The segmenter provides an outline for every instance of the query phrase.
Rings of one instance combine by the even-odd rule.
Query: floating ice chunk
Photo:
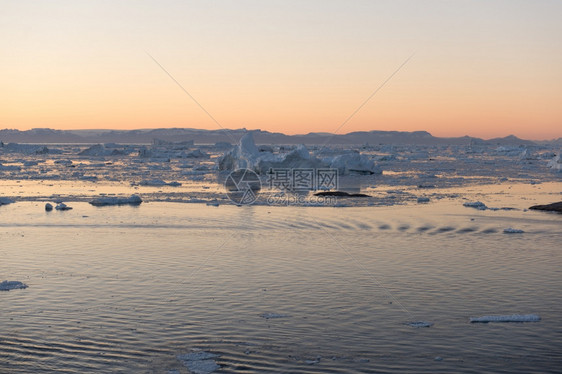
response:
[[[478,317],[470,318],[470,323],[479,323],[500,322],[537,322],[541,320],[540,316],[535,314],[528,314],[524,315],[514,314],[512,315],[494,315]]]
[[[182,363],[183,365],[187,367],[190,372],[196,374],[209,374],[219,369],[220,367],[213,358],[219,357],[217,355],[209,352],[201,351],[196,351],[191,353],[179,355],[177,357]]]
[[[184,155],[184,158],[210,158],[210,157],[207,153],[203,152],[199,149],[196,149]]]
[[[142,180],[139,184],[139,185],[144,186],[169,186],[176,187],[181,186],[181,183],[175,181],[171,182],[166,182],[160,179],[152,179],[150,180]]]
[[[524,233],[524,231],[520,229],[511,228],[511,227],[503,230],[504,233],[509,234],[515,234]]]
[[[425,327],[429,327],[433,326],[433,324],[432,322],[422,321],[413,321],[415,322],[410,322],[406,324],[409,325],[409,326],[417,328]]]
[[[61,202],[55,206],[56,211],[57,210],[64,211],[73,209],[72,208],[72,207],[67,206],[65,203]]]
[[[0,197],[0,206],[5,205],[6,205],[10,204],[14,202],[12,199],[5,197]]]
[[[292,168],[308,168],[327,167],[319,159],[311,156],[308,150],[304,145],[300,145],[296,148],[287,153],[275,154],[268,152],[260,152],[254,142],[252,133],[250,132],[242,137],[238,146],[225,153],[224,155],[218,158],[217,165],[219,170],[251,169],[259,174],[266,174],[270,169],[281,168],[289,169]]]
[[[562,172],[562,161],[561,157],[562,151],[560,151],[556,156],[547,163],[547,167],[553,169],[553,170],[558,172]]]
[[[354,152],[336,156],[329,162],[329,168],[338,169],[339,173],[342,175],[353,173],[362,174],[381,174],[382,170],[376,166],[373,160],[367,156],[356,151]],[[328,161],[328,158],[323,161]]]
[[[89,202],[91,205],[98,206],[122,205],[139,205],[142,203],[142,199],[137,195],[132,195],[127,198],[111,197],[103,197],[95,199]]]
[[[196,374],[209,374],[221,368],[214,360],[199,360],[197,361],[184,361],[182,362],[188,369],[191,373]]]
[[[463,204],[463,206],[468,207],[475,208],[479,210],[485,210],[489,208],[483,203],[479,201],[475,201],[477,202],[467,202]]]
[[[46,203],[45,206],[45,210],[48,211],[52,211],[53,209],[53,208],[52,204],[48,203]]]
[[[6,281],[8,280],[0,282],[0,291],[7,291],[17,289],[25,289],[29,286],[19,281]]]
[[[287,315],[275,313],[264,313],[259,316],[266,319],[272,319],[283,318],[290,317]]]

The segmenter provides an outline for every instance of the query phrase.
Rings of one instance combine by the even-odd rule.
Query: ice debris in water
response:
[[[463,204],[463,206],[468,207],[475,208],[479,210],[486,210],[487,208],[487,206],[483,203],[479,201],[475,201],[477,202],[467,202]]]
[[[72,208],[72,207],[67,206],[65,203],[61,202],[55,206],[56,211],[57,210],[64,211],[73,209]]]
[[[409,326],[417,328],[426,327],[430,327],[434,324],[432,322],[422,321],[413,321],[415,322],[410,322],[406,324],[409,325]]]
[[[10,204],[14,202],[13,200],[6,197],[0,197],[0,206],[3,205],[5,205]]]
[[[561,157],[562,151],[559,151],[557,155],[547,163],[547,167],[553,169],[553,170],[558,172],[562,172],[562,161]]]
[[[196,374],[209,374],[219,369],[220,367],[214,359],[219,356],[210,352],[200,351],[195,351],[190,353],[177,355],[177,359],[182,362],[183,365],[187,367],[190,372]]]
[[[511,228],[511,227],[503,230],[504,233],[509,234],[513,234],[524,233],[524,231],[520,229]]]
[[[95,199],[89,202],[91,205],[98,206],[122,205],[139,205],[142,203],[142,199],[137,195],[132,195],[127,198],[111,197],[103,197]]]
[[[176,181],[168,182],[166,182],[160,179],[152,179],[150,180],[142,180],[139,184],[139,185],[144,186],[167,186],[178,187],[182,185],[182,184]]]
[[[24,289],[28,287],[27,285],[19,281],[6,281],[8,280],[0,282],[0,291],[7,291],[17,289]]]
[[[45,206],[45,210],[48,211],[52,211],[53,209],[53,208],[52,204],[48,203],[46,203]]]
[[[478,323],[499,322],[537,322],[541,320],[540,316],[535,314],[528,314],[524,315],[514,314],[512,315],[494,315],[478,317],[470,318],[470,323]]]

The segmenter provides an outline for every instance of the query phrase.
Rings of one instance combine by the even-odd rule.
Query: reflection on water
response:
[[[45,212],[41,202],[22,202],[0,207],[0,278],[26,282],[30,288],[0,293],[0,372],[21,373],[80,372],[85,373],[188,372],[176,356],[197,348],[214,353],[221,372],[355,373],[360,372],[555,372],[562,364],[562,331],[557,327],[562,310],[559,292],[562,285],[560,248],[562,216],[529,211],[483,211],[462,207],[462,200],[454,199],[428,205],[366,208],[303,208],[256,206],[208,206],[201,204],[148,203],[137,207],[94,207],[77,201],[70,212]],[[469,317],[514,313],[538,313],[543,320],[535,323],[469,324]],[[485,202],[490,206],[510,201],[517,206],[530,202],[517,194],[496,194]],[[429,328],[412,328],[406,323],[425,320],[435,324]],[[503,235],[506,226],[523,229],[524,235]]]

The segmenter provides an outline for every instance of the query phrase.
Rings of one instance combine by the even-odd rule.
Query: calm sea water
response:
[[[135,207],[96,208],[84,203],[72,203],[73,211],[44,213],[43,203],[23,202],[0,207],[0,279],[19,280],[30,286],[26,289],[0,292],[0,373],[134,373],[188,372],[176,356],[199,349],[217,354],[218,372],[264,373],[487,372],[560,372],[562,365],[562,266],[562,216],[529,211],[479,211],[463,207],[457,200],[420,206],[353,208],[319,208],[207,206],[196,204],[150,203]],[[538,313],[543,319],[538,323],[469,324],[470,316]],[[434,322],[431,328],[413,328],[406,324],[411,321]],[[522,229],[524,234],[503,234],[506,227]]]

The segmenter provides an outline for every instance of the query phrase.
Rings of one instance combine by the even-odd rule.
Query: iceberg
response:
[[[271,147],[262,147],[261,151],[256,145],[253,138],[252,132],[248,132],[241,139],[238,145],[227,152],[217,160],[218,171],[231,171],[239,169],[248,169],[252,170],[258,174],[265,174],[271,169],[322,168],[330,168],[337,169],[341,175],[353,173],[362,174],[379,174],[383,171],[376,166],[373,160],[368,156],[355,151],[350,152],[333,157],[328,157],[321,160],[315,156],[311,154],[306,146],[302,144],[287,152],[283,153],[272,153]]]
[[[8,291],[16,289],[25,289],[29,286],[19,281],[6,281],[8,280],[0,282],[0,291]]]
[[[524,315],[514,314],[512,315],[494,315],[478,317],[470,318],[470,323],[479,323],[500,322],[537,322],[541,320],[540,316],[535,314],[528,314]]]
[[[553,170],[558,172],[562,172],[562,162],[561,157],[562,151],[559,151],[557,155],[547,163],[547,167],[553,169]]]
[[[142,199],[137,195],[132,195],[127,198],[111,197],[103,197],[95,199],[89,202],[91,205],[98,206],[102,206],[125,205],[139,205],[142,203]]]
[[[353,174],[381,174],[383,170],[375,165],[374,161],[367,156],[356,151],[336,156],[331,159],[328,158],[323,160],[329,165],[330,168],[337,169],[340,175]]]

